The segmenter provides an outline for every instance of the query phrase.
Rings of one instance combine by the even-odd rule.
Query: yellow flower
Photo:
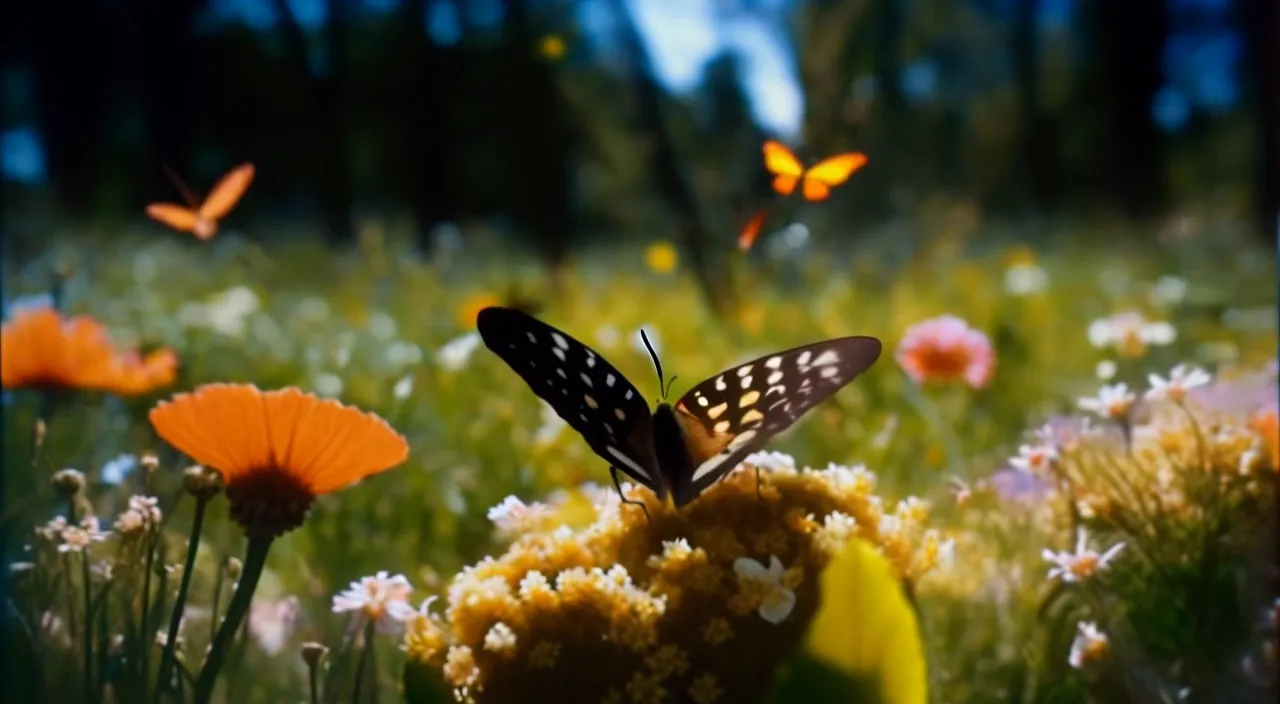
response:
[[[759,495],[753,464],[733,472],[681,511],[660,502],[647,490],[624,484],[629,500],[644,502],[651,521],[636,507],[623,505],[615,492],[595,489],[561,493],[534,507],[510,498],[491,514],[503,534],[517,536],[504,553],[463,569],[448,586],[445,619],[416,619],[410,623],[404,646],[415,667],[432,668],[450,689],[475,701],[646,701],[757,702],[771,686],[776,669],[798,649],[818,604],[818,574],[846,541],[857,536],[891,554],[895,578],[914,578],[928,569],[937,550],[918,521],[926,516],[917,501],[902,502],[886,517],[881,499],[871,493],[875,476],[864,469],[834,466],[818,470],[774,466],[763,474]],[[595,518],[582,522],[582,498],[590,499]],[[578,517],[573,522],[545,518],[562,511]]]
[[[821,576],[822,605],[815,616],[806,642],[809,652],[825,663],[855,677],[878,684],[881,701],[890,704],[922,704],[927,701],[927,673],[923,647],[915,615],[890,564],[865,540],[852,540]]]
[[[477,293],[465,299],[458,309],[457,316],[457,321],[460,327],[465,330],[475,329],[477,316],[481,310],[487,307],[501,305],[501,301],[498,296],[490,293]]]
[[[564,39],[557,35],[551,34],[542,38],[539,44],[539,53],[547,59],[556,60],[563,58],[567,51],[567,45]]]
[[[678,262],[678,252],[671,243],[664,241],[659,241],[648,246],[645,253],[646,266],[655,273],[666,274],[674,270]]]

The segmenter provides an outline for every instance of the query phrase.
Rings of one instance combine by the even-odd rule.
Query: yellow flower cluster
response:
[[[759,454],[680,511],[660,503],[646,490],[624,484],[628,499],[645,503],[651,522],[637,507],[624,505],[613,491],[590,488],[548,504],[526,505],[512,498],[490,513],[502,532],[516,537],[506,552],[464,569],[451,583],[443,615],[422,613],[408,623],[405,647],[412,661],[438,671],[460,701],[695,702],[758,702],[768,690],[777,667],[799,647],[819,603],[819,572],[851,539],[860,538],[879,549],[900,579],[915,580],[947,556],[950,544],[925,526],[929,510],[919,499],[906,499],[889,512],[874,491],[875,475],[862,468],[794,469],[789,457]],[[583,497],[593,509],[593,516],[582,515]],[[758,492],[755,467],[764,465]]]

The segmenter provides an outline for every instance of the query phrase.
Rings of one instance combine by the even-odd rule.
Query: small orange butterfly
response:
[[[254,178],[255,172],[252,163],[244,163],[232,169],[216,184],[202,204],[197,207],[196,200],[181,181],[173,177],[189,204],[188,208],[172,203],[158,203],[147,206],[146,213],[152,218],[180,231],[191,233],[203,241],[212,238],[218,231],[218,221],[228,213],[241,198]]]
[[[792,195],[800,185],[804,200],[814,202],[825,200],[830,194],[832,188],[843,183],[856,171],[867,163],[867,155],[857,152],[841,153],[825,159],[806,169],[801,162],[788,147],[775,140],[766,140],[763,145],[765,167],[775,176],[771,186],[777,194],[784,197]],[[739,237],[739,247],[744,251],[749,249],[758,237],[767,218],[768,208],[759,210],[748,222]]]

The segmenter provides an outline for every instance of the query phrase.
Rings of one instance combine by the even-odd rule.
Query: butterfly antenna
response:
[[[161,167],[168,177],[178,189],[190,207],[194,209],[199,205],[194,195],[189,189],[183,181],[167,163],[161,163]]]
[[[648,524],[652,523],[647,507],[642,501],[628,499],[621,489],[619,480],[617,467],[610,466],[610,474],[617,491],[623,504],[629,504],[638,506],[642,511]]]
[[[649,340],[645,332],[642,328],[640,332],[643,343],[651,358],[655,366],[656,372],[659,379],[659,389],[662,394],[664,401],[666,397],[666,390],[667,386],[664,380],[664,376],[659,358],[654,348]]]
[[[674,383],[678,379],[678,375],[674,375],[670,380],[668,380],[666,388],[663,392],[662,396],[664,401],[666,400]]]

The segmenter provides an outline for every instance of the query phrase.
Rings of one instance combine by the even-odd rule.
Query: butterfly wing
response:
[[[753,215],[743,228],[738,239],[738,245],[740,250],[744,252],[750,250],[754,243],[758,239],[768,215],[767,208],[759,211]]]
[[[691,458],[692,472],[686,477],[677,477],[671,489],[677,507],[687,503],[739,464],[747,455],[760,449],[773,437],[793,424],[812,408],[833,395],[870,367],[881,356],[882,342],[872,337],[856,336],[828,340],[762,357],[730,369],[695,386],[680,399],[675,408]]]
[[[863,153],[850,152],[833,156],[816,164],[803,174],[803,195],[807,201],[821,201],[828,197],[832,188],[843,183],[857,170],[867,163],[867,158]]]
[[[177,230],[185,232],[194,232],[198,215],[191,209],[171,203],[149,204],[146,209],[146,214],[153,219],[163,223]]]
[[[477,315],[477,328],[485,345],[525,380],[533,392],[548,403],[562,419],[581,435],[596,454],[664,499],[665,489],[653,451],[651,410],[642,394],[615,368],[594,350],[571,336],[523,312],[511,308],[487,307]]]
[[[207,219],[215,221],[225,216],[241,198],[254,178],[255,172],[254,166],[250,163],[245,163],[236,167],[226,174],[212,189],[199,210],[199,215]]]
[[[788,196],[794,191],[801,177],[805,172],[803,165],[795,155],[783,144],[774,140],[766,140],[763,146],[763,152],[765,165],[769,172],[774,174],[773,188],[779,195]]]

